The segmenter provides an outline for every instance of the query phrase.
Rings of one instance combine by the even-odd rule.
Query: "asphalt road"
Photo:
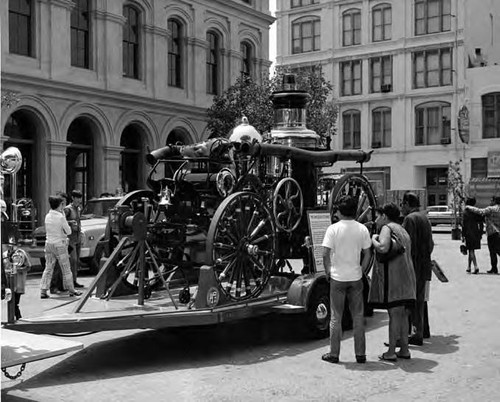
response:
[[[436,248],[434,255],[451,281],[443,284],[433,277],[429,306],[432,337],[421,347],[411,347],[412,359],[395,363],[377,361],[377,356],[384,351],[383,343],[387,338],[387,313],[377,310],[374,316],[367,319],[367,363],[363,365],[355,363],[351,330],[345,334],[338,366],[323,362],[319,357],[328,350],[328,340],[309,341],[302,335],[295,317],[270,317],[214,327],[164,331],[138,330],[105,332],[71,338],[84,343],[84,349],[67,355],[30,363],[19,380],[2,379],[2,401],[248,401],[472,401],[500,401],[500,322],[498,315],[500,277],[484,274],[489,267],[487,250],[484,241],[478,257],[481,271],[479,275],[465,274],[466,258],[459,253],[459,242],[451,240],[450,232],[435,231]],[[24,316],[33,316],[59,303],[66,302],[68,298],[40,300],[38,290],[40,274],[35,272],[28,280],[28,293],[21,302]],[[92,277],[81,277],[83,284],[89,284]]]

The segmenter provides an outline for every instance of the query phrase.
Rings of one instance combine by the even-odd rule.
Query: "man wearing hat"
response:
[[[408,233],[411,239],[411,248],[412,260],[415,272],[416,280],[416,301],[415,306],[411,313],[411,318],[412,324],[415,328],[415,334],[409,338],[409,344],[416,345],[423,345],[425,321],[425,296],[426,282],[431,280],[432,268],[431,255],[434,245],[431,225],[426,215],[419,210],[420,204],[418,196],[415,193],[409,192],[404,195],[401,207],[404,218],[402,225]]]

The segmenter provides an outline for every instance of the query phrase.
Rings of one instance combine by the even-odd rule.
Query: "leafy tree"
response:
[[[448,172],[448,185],[447,183],[448,191],[452,197],[451,202],[451,206],[453,213],[453,226],[458,228],[459,222],[459,217],[462,212],[465,201],[468,195],[467,194],[465,184],[461,170],[460,165],[462,160],[452,162],[454,161],[449,161]]]
[[[277,69],[274,76],[270,79],[264,78],[260,84],[255,82],[252,78],[245,76],[237,79],[236,83],[221,95],[214,97],[214,104],[207,110],[208,127],[211,131],[211,136],[228,136],[229,132],[238,124],[243,115],[247,116],[250,122],[260,133],[269,132],[273,128],[274,114],[270,98],[273,92],[282,89],[283,76],[290,71],[286,69]],[[330,136],[336,134],[335,130],[338,112],[332,97],[332,84],[326,81],[322,72],[309,70],[299,70],[296,74],[297,89],[309,92],[311,98],[306,108],[307,126],[329,142]]]

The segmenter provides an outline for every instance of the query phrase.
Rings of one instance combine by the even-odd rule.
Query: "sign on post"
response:
[[[316,272],[324,272],[323,259],[322,257],[323,251],[322,243],[324,238],[325,233],[327,229],[331,223],[330,215],[328,211],[307,211],[308,220],[313,248],[313,258]]]

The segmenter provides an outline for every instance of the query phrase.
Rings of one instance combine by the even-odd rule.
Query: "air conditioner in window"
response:
[[[391,92],[392,90],[392,85],[390,84],[384,84],[386,85],[381,85],[381,92],[384,93]]]
[[[376,141],[378,142],[372,142],[372,148],[381,148],[382,145],[380,141]]]
[[[451,138],[442,138],[440,142],[444,145],[451,144]]]

